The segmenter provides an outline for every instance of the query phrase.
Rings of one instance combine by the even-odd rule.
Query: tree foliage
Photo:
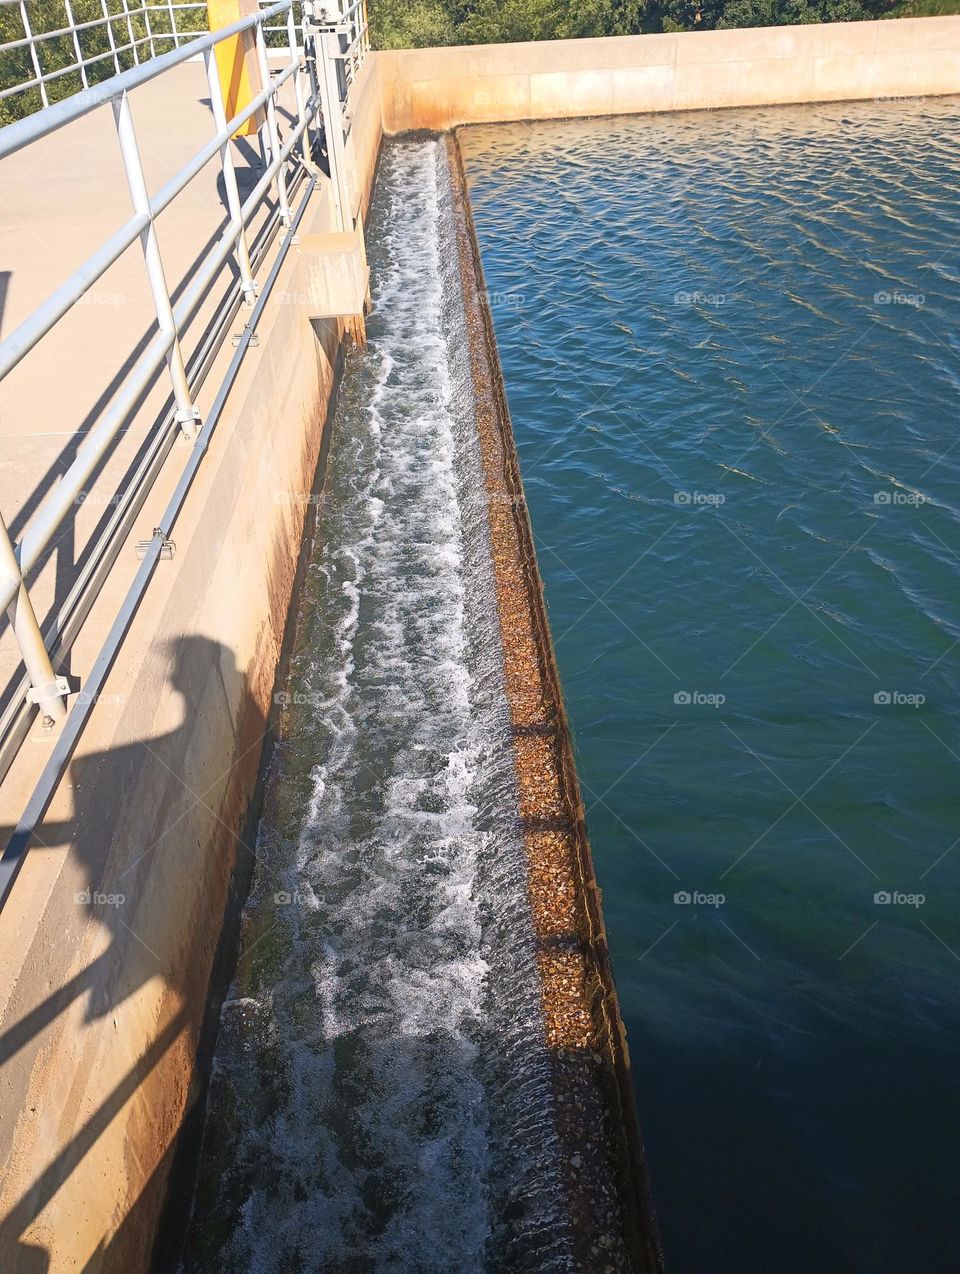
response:
[[[882,16],[897,0],[370,0],[370,22],[374,42],[381,48],[426,47],[434,45],[512,42],[685,30],[859,20]]]
[[[174,31],[165,0],[144,0],[149,12],[144,13],[138,0],[125,11],[121,0],[71,0],[70,11],[76,24],[85,26],[77,35],[83,57],[90,62],[86,72],[88,85],[93,86],[135,65],[131,42],[138,41],[137,52],[141,60],[173,48],[173,41],[162,38]],[[79,92],[84,86],[77,66],[77,55],[71,34],[36,40],[35,51],[41,73],[52,77],[45,82],[48,101],[52,103]],[[34,37],[68,28],[71,23],[64,0],[26,0],[27,19]],[[36,74],[30,47],[23,45],[0,53],[0,89],[30,82]],[[39,89],[34,87],[0,100],[0,126],[37,111],[43,104]],[[24,41],[26,33],[19,4],[0,5],[0,44]],[[207,28],[206,10],[181,10],[176,13],[176,29],[181,35],[201,32]]]

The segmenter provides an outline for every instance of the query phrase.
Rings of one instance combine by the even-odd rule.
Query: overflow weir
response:
[[[625,1042],[611,976],[576,776],[457,142],[451,139],[387,142],[367,231],[374,300],[366,347],[349,355],[337,404],[282,714],[235,981],[224,1004],[187,1270],[293,1267],[304,1250],[318,1269],[654,1270],[658,1257],[632,1105]]]
[[[41,422],[5,479],[18,551],[5,581],[54,619],[48,662],[81,681],[65,727],[19,748],[0,790],[5,835],[16,851],[0,921],[6,956],[0,980],[0,1143],[6,1167],[0,1199],[0,1267],[9,1271],[166,1269],[182,1255],[184,1269],[658,1270],[660,1262],[596,880],[456,137],[394,136],[479,122],[960,91],[960,18],[369,55],[351,71],[344,134],[328,138],[333,174],[293,150],[317,105],[298,96],[302,66],[269,91],[298,129],[274,138],[270,171],[250,169],[249,200],[286,164],[287,180],[217,314],[193,291],[196,225],[181,221],[152,159],[165,154],[172,110],[193,127],[210,90],[203,66],[169,55],[156,79],[127,77],[146,173],[161,193],[127,225],[132,245],[162,210],[176,332],[197,312],[238,346],[205,344],[186,370],[201,426],[191,451],[193,417],[180,403],[163,455],[137,451],[134,427],[86,466],[91,488],[106,466],[157,464],[155,485],[118,506],[82,490],[70,525],[80,544],[101,534],[95,508],[118,509],[119,532],[97,569],[105,585],[60,627],[61,561],[28,554],[38,503],[22,496],[44,471],[61,473],[43,438],[91,392],[90,413],[63,465],[86,465],[112,380],[94,381],[82,335],[93,319],[61,294],[70,339],[24,360],[4,382],[5,420]],[[101,240],[116,229],[102,211],[127,191],[98,159],[116,139],[89,101],[66,100],[26,146],[25,120],[0,132],[11,190],[41,165],[66,186],[63,224],[46,237],[45,266],[69,275],[71,214],[82,207]],[[316,307],[315,247],[363,230],[378,162],[381,185],[367,224],[373,295],[368,347],[344,350],[359,316]],[[157,321],[150,297],[95,313],[116,350]],[[167,417],[166,383],[144,381],[127,402],[129,421]],[[14,686],[22,674],[9,628],[0,647]],[[0,233],[19,243],[19,209],[1,208]],[[64,688],[31,680],[51,712]],[[276,680],[291,602],[289,670]],[[185,218],[220,201],[215,179]],[[30,256],[14,259],[14,280],[30,279]],[[13,289],[13,323],[32,321]],[[117,111],[128,160],[130,119]],[[252,301],[248,264],[264,291]]]

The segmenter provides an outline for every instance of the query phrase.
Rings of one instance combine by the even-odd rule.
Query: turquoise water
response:
[[[960,546],[960,100],[949,98],[466,130],[462,136],[491,301],[582,780],[667,1260],[675,1274],[948,1272],[960,1268],[956,1198],[960,1175],[960,965],[958,771],[960,764],[958,550]]]

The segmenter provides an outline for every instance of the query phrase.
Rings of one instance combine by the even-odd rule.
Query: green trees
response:
[[[472,0],[371,0],[369,13],[372,33],[378,47],[393,48],[455,43],[492,43],[629,34],[639,31],[643,0]]]
[[[121,71],[134,66],[134,54],[127,46],[137,40],[141,60],[174,47],[173,41],[161,38],[173,30],[165,0],[145,0],[148,12],[141,12],[140,0],[130,0],[128,15],[120,0],[71,0],[72,15],[77,24],[97,23],[77,33],[83,58],[93,60],[87,69],[88,84],[95,85]],[[81,75],[74,69],[78,59],[71,34],[36,41],[35,49],[43,75],[61,71],[65,72],[46,82],[47,101],[56,102],[83,89]],[[34,36],[67,28],[69,23],[64,0],[27,0],[27,18]],[[0,53],[0,87],[5,88],[31,81],[36,75],[29,47],[25,46]],[[37,87],[0,100],[0,126],[39,110],[43,103]],[[22,40],[26,36],[19,5],[0,5],[0,44]],[[202,32],[207,26],[205,10],[181,10],[176,13],[176,29],[181,35]],[[121,50],[114,59],[110,39],[112,33],[113,46]],[[104,17],[104,6],[111,23],[109,33]]]
[[[590,37],[668,31],[857,20],[882,16],[903,0],[369,0],[370,33],[376,48],[399,48]],[[75,21],[94,24],[78,33],[84,58],[98,58],[86,72],[91,86],[133,65],[133,53],[127,47],[114,58],[109,37],[119,49],[136,39],[142,58],[174,47],[164,36],[173,31],[165,0],[143,0],[149,9],[141,11],[140,0],[130,0],[131,14],[124,11],[123,0],[70,0]],[[43,73],[65,72],[47,82],[48,101],[57,101],[82,89],[71,34],[37,42],[37,53]],[[35,35],[58,30],[68,25],[64,0],[27,0],[28,19]],[[35,73],[29,48],[23,47],[0,53],[0,89],[30,81]],[[36,88],[0,100],[0,126],[30,113],[43,104]],[[21,40],[25,34],[19,4],[0,3],[0,43]],[[206,29],[206,10],[176,9],[176,30],[182,35]],[[906,0],[907,4],[942,5],[949,11],[960,5],[960,0]],[[110,33],[103,22],[104,6],[110,18]]]
[[[374,42],[381,48],[421,47],[454,43],[489,43],[628,34],[669,30],[703,30],[715,28],[858,20],[881,16],[892,8],[897,0],[370,0],[370,20]]]

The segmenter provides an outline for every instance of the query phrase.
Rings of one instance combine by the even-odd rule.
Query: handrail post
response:
[[[176,21],[173,3],[173,0],[168,0],[167,5],[171,27],[171,32],[173,39],[173,44],[174,48],[179,49],[180,45],[180,37]]]
[[[18,583],[18,592],[8,608],[8,616],[31,684],[27,694],[28,700],[37,704],[46,724],[53,725],[64,720],[67,712],[65,698],[69,690],[66,678],[57,676],[53,668],[42,635],[5,522],[0,515],[0,575],[9,581]]]
[[[303,119],[305,111],[305,100],[302,81],[302,70],[296,36],[296,28],[294,18],[294,6],[292,2],[287,12],[287,28],[288,44],[291,61],[298,64],[298,68],[293,77],[298,119]],[[301,149],[304,159],[312,165],[313,159],[309,133],[309,129],[305,129],[301,141]]]
[[[30,24],[25,0],[20,0],[21,21],[24,28],[25,36],[28,40],[31,60],[37,78],[42,102],[44,107],[50,105],[36,47],[32,28]]]
[[[267,133],[271,154],[271,162],[278,161],[281,151],[275,105],[276,91],[269,95],[266,102]],[[266,54],[265,38],[262,21],[255,26],[255,46],[263,88],[267,90],[272,84]],[[292,216],[289,203],[285,176],[282,163],[278,163],[276,177],[280,217],[282,223],[286,228],[291,224]]]
[[[126,17],[126,23],[131,44],[131,49],[134,65],[139,65],[140,59],[129,8],[128,0],[121,0],[123,10]]]
[[[310,98],[321,102],[321,110],[315,113],[313,119],[313,146],[317,155],[323,154],[322,130],[326,123],[322,119],[322,97],[317,66],[319,54],[316,33],[311,27],[305,9],[304,13],[303,34],[304,60],[310,92]]]
[[[69,27],[71,28],[72,40],[75,51],[82,84],[85,89],[90,88],[85,64],[70,0],[63,0]]]
[[[101,6],[103,11],[109,46],[112,53],[116,74],[120,73],[121,68],[112,27],[112,19],[108,7],[107,0],[101,0]]]
[[[347,170],[344,140],[343,115],[336,64],[340,51],[339,35],[332,31],[321,30],[314,33],[318,44],[318,68],[321,84],[322,104],[328,156],[333,184],[339,231],[352,231],[354,227],[352,204]]]
[[[149,7],[148,0],[143,0],[143,16],[148,44],[149,54],[151,58],[156,56],[156,48],[149,13]]]
[[[241,278],[241,287],[246,305],[253,306],[256,296],[256,290],[245,232],[230,139],[229,135],[220,150],[226,204],[230,219],[240,226],[236,249]],[[217,133],[225,133],[228,128],[214,47],[204,52],[204,57],[215,129]]]
[[[148,214],[150,220],[140,237],[160,332],[173,336],[167,357],[167,363],[172,382],[176,404],[176,418],[185,439],[195,439],[198,430],[199,414],[193,403],[187,380],[180,342],[164,272],[158,240],[135,133],[128,92],[124,91],[120,98],[112,102],[127,181],[135,213]]]

